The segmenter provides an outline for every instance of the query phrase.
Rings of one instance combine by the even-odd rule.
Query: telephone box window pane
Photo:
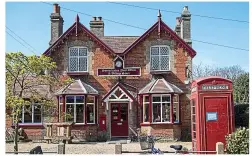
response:
[[[74,96],[67,96],[66,99],[66,103],[74,103]]]
[[[196,131],[196,124],[193,124],[193,131]]]
[[[76,104],[76,123],[84,123],[84,105],[82,104]]]

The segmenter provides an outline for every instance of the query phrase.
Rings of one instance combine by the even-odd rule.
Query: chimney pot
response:
[[[102,21],[102,17],[98,17],[98,20],[101,21]]]
[[[188,11],[188,6],[184,6],[184,11]]]
[[[54,8],[53,6],[54,10],[54,13],[58,13],[59,10],[58,5],[59,4],[55,3],[53,4]]]
[[[181,18],[180,17],[176,17],[176,25],[180,25],[181,21]]]
[[[98,17],[93,17],[93,21],[96,21],[96,18]]]

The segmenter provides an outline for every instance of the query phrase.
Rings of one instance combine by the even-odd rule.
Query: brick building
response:
[[[99,131],[105,130],[110,137],[130,137],[137,128],[157,136],[161,136],[168,139],[183,139],[190,135],[191,115],[190,117],[189,84],[191,78],[187,72],[192,70],[192,59],[197,53],[192,49],[191,34],[191,15],[187,6],[183,8],[181,17],[177,17],[175,31],[168,27],[162,20],[161,13],[158,13],[157,21],[142,36],[104,36],[104,23],[101,17],[94,17],[90,23],[90,29],[83,25],[77,15],[74,24],[63,33],[63,18],[60,13],[60,7],[54,3],[54,10],[51,14],[51,39],[49,43],[49,48],[43,53],[54,60],[57,65],[57,72],[75,79],[75,81],[59,90],[55,94],[58,100],[56,104],[58,108],[58,112],[69,112],[73,117],[67,120],[74,121],[72,133],[83,134],[83,138],[91,135],[96,136]],[[37,132],[39,136],[43,128],[43,116],[40,117],[40,121],[35,124],[33,122],[35,118],[43,113],[32,114],[32,123],[23,122],[26,133],[29,137],[29,132]],[[54,117],[56,121],[61,121],[60,114]]]

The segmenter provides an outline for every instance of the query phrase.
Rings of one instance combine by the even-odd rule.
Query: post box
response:
[[[101,131],[106,131],[106,115],[102,115],[104,114],[100,115],[99,122],[99,127]]]
[[[191,87],[191,98],[190,96],[191,104],[191,121],[192,143],[192,147],[193,151],[215,151],[217,141],[226,144],[225,136],[233,132],[234,130],[234,110],[232,90],[232,83],[230,80],[219,77],[213,77],[207,77],[198,79],[193,81]]]

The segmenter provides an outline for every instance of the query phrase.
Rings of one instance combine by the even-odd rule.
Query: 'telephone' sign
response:
[[[229,86],[227,85],[203,85],[202,88],[202,90],[228,90],[229,88]]]

